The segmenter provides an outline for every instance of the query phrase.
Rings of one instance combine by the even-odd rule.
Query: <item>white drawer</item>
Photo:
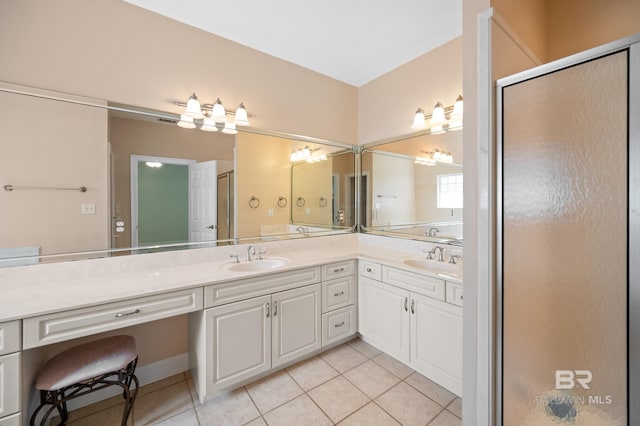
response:
[[[373,262],[361,260],[359,262],[359,274],[375,280],[382,281],[382,269],[380,264]]]
[[[352,276],[348,277],[322,282],[322,313],[352,304],[357,300],[356,294],[357,292],[357,284],[356,277]]]
[[[18,351],[20,350],[21,343],[20,340],[20,320],[0,323],[0,355]]]
[[[414,292],[443,301],[445,300],[445,281],[423,275],[385,266],[382,266],[382,281],[386,283],[400,287],[410,291]]]
[[[355,274],[355,260],[349,260],[351,261],[338,262],[322,266],[322,280],[326,280],[349,276]]]
[[[20,397],[21,393],[20,386],[20,352],[8,355],[0,356],[0,417],[7,416],[16,413],[20,410]],[[3,419],[0,423],[5,421]]]
[[[217,285],[211,285],[204,288],[204,300],[205,308],[208,308],[273,293],[320,282],[320,267],[316,267],[273,274],[224,283]]]
[[[446,302],[459,306],[463,306],[463,287],[461,284],[453,283],[446,281]]]
[[[14,414],[6,417],[0,418],[0,426],[21,426],[22,422],[21,421],[21,413],[16,413]]]
[[[322,345],[325,346],[348,336],[356,333],[357,329],[357,314],[355,305],[350,305],[350,306],[333,311],[322,315]]]
[[[23,348],[27,349],[120,328],[195,311],[203,308],[203,289],[198,288],[133,299],[128,301],[112,303],[29,318],[23,320]]]

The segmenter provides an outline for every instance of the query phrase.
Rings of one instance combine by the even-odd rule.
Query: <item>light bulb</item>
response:
[[[203,118],[203,116],[200,103],[195,93],[194,92],[188,100],[184,114],[185,115],[192,118],[199,119]]]
[[[235,121],[236,125],[247,126],[249,126],[248,116],[247,111],[243,103],[241,103],[238,107],[235,113]]]
[[[226,121],[223,130],[222,128],[222,133],[229,134],[237,134],[236,126],[235,123],[227,121]]]
[[[434,107],[431,120],[431,133],[441,133],[444,131],[443,126],[446,122],[446,119],[443,105],[438,101]]]
[[[219,98],[218,98],[214,104],[213,106],[211,118],[216,122],[218,123],[222,123],[226,121],[226,112],[224,107],[222,103]]]
[[[436,161],[440,161],[441,159],[441,154],[439,150],[437,149],[435,149],[432,153],[431,158]]]
[[[180,121],[176,124],[180,127],[188,129],[193,129],[197,126],[194,123],[194,119],[191,117],[181,114],[181,116]]]
[[[425,122],[425,118],[424,111],[420,108],[419,107],[414,116],[413,123],[411,127],[411,128],[416,130],[420,129],[424,129],[426,127]]]
[[[218,129],[215,122],[212,118],[206,117],[205,116],[203,123],[203,124],[200,129],[204,131],[211,132],[216,132],[219,130]]]
[[[308,146],[305,146],[303,150],[302,151],[303,156],[306,157],[310,156],[311,152]]]
[[[461,94],[457,98],[455,103],[453,107],[453,111],[450,118],[448,130],[458,130],[462,129],[463,121],[463,98]]]

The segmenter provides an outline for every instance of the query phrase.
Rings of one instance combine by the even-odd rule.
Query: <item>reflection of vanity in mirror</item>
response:
[[[370,201],[367,205],[366,218],[363,224],[367,232],[383,235],[410,238],[445,244],[461,245],[463,241],[462,230],[462,131],[448,131],[440,134],[423,134],[366,146],[362,155],[362,191]]]
[[[95,257],[305,236],[323,235],[353,228],[354,222],[343,215],[354,203],[345,196],[355,197],[354,190],[344,191],[344,178],[354,174],[354,153],[350,146],[309,138],[279,134],[247,128],[235,134],[185,129],[176,126],[180,116],[172,113],[146,110],[90,99],[3,83],[0,87],[0,186],[1,222],[0,259],[23,258],[19,261],[5,262],[5,266],[60,259]],[[313,156],[295,161],[292,154],[311,147]],[[302,210],[294,197],[309,200]],[[33,111],[37,111],[37,126],[33,122]]]

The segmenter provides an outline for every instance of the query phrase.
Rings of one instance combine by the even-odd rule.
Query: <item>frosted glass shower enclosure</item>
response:
[[[640,261],[640,160],[638,104],[640,100],[640,37],[633,37],[527,71],[498,81],[497,215],[498,341],[498,417],[503,425],[615,425],[640,424],[637,412],[640,401],[638,390],[638,336],[640,296],[638,289]]]

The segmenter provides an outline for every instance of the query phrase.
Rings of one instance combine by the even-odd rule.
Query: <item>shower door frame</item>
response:
[[[630,401],[640,401],[640,34],[638,34],[543,65],[497,80],[496,85],[496,155],[495,169],[496,195],[495,201],[496,249],[496,283],[494,288],[496,297],[496,326],[493,331],[495,369],[496,373],[494,401],[496,424],[503,424],[503,391],[502,387],[503,373],[503,267],[503,207],[502,203],[503,189],[503,89],[509,86],[622,51],[628,51],[628,110],[628,239],[627,342],[627,424],[640,424],[640,404],[630,404]]]

